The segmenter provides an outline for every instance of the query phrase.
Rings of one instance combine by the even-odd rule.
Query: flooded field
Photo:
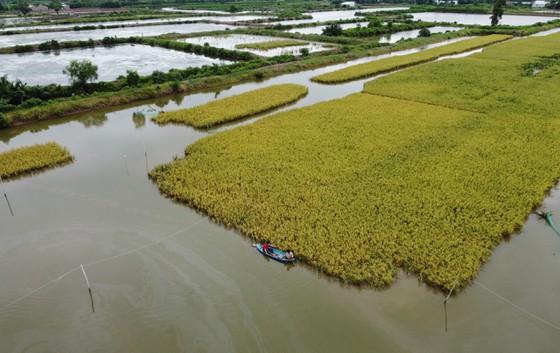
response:
[[[410,9],[407,7],[389,7],[385,8],[378,8],[360,9],[336,11],[326,11],[318,12],[304,13],[305,15],[309,15],[313,17],[312,19],[294,20],[280,21],[284,25],[295,25],[305,23],[333,21],[354,19],[359,17],[355,16],[355,12],[375,12],[386,11],[405,10]]]
[[[203,65],[222,64],[228,64],[232,62],[188,53],[143,45],[126,44],[106,47],[68,49],[57,51],[38,52],[18,54],[0,55],[2,62],[0,69],[0,76],[7,75],[9,80],[13,80],[17,78],[30,85],[45,85],[50,83],[61,84],[68,84],[68,77],[62,74],[62,70],[73,60],[81,60],[88,59],[98,66],[99,81],[110,81],[115,79],[120,75],[126,75],[126,70],[136,70],[141,75],[151,74],[155,70],[166,72],[172,68],[181,69],[189,67],[199,67]]]
[[[350,65],[380,58],[365,58],[353,62],[190,95],[182,95],[75,115],[70,117],[0,130],[0,151],[53,140],[68,148],[77,159],[70,165],[3,184],[3,190],[9,199],[15,216],[11,216],[4,198],[0,204],[0,352],[279,352],[443,352],[554,352],[560,343],[560,307],[557,298],[560,286],[557,273],[560,265],[560,238],[535,216],[530,216],[522,230],[498,247],[471,287],[447,302],[447,333],[445,327],[444,295],[419,283],[417,279],[401,272],[398,282],[385,290],[351,287],[323,276],[301,263],[288,267],[266,259],[251,246],[251,240],[212,221],[205,216],[162,197],[146,175],[148,169],[182,155],[184,147],[211,134],[254,122],[255,118],[207,132],[180,126],[157,126],[149,118],[159,111],[187,107],[282,82],[308,85],[309,95],[283,111],[360,92],[365,80],[334,86],[317,85],[308,78]],[[544,199],[545,208],[560,215],[560,191],[556,189]],[[84,273],[92,288],[93,307],[88,291]],[[144,117],[133,114],[143,111]]]
[[[409,31],[405,31],[387,34],[380,37],[378,42],[394,43],[400,40],[412,39],[418,37],[420,30],[413,30]],[[462,29],[462,27],[448,27],[436,26],[434,27],[429,27],[428,29],[432,33],[444,33],[448,31],[451,32],[456,31]]]
[[[322,26],[309,27],[301,28],[293,28],[289,30],[287,31],[291,33],[312,34],[322,34],[323,29],[327,26],[322,25]],[[360,22],[358,23],[350,23],[340,24],[340,26],[344,29],[355,28],[359,26],[360,26],[364,27],[368,25],[368,22]]]
[[[191,38],[181,39],[183,41],[200,45],[207,43],[211,46],[225,49],[234,50],[247,51],[262,56],[270,57],[283,54],[292,55],[299,55],[302,48],[307,48],[311,52],[326,50],[331,49],[320,43],[312,42],[304,46],[286,47],[267,50],[240,49],[236,49],[236,46],[242,44],[255,43],[259,43],[278,40],[284,40],[285,38],[249,35],[227,35],[223,36],[204,36]]]
[[[422,13],[413,13],[414,19],[429,22],[447,22],[468,25],[490,25],[490,15],[480,14],[448,13],[426,12]],[[517,26],[522,26],[531,25],[540,22],[545,22],[556,19],[560,19],[560,17],[542,16],[509,15],[505,14],[499,24]]]
[[[107,36],[125,37],[134,36],[154,36],[167,33],[195,33],[200,32],[224,30],[233,26],[218,24],[195,23],[191,24],[157,25],[151,26],[130,27],[111,29],[102,29],[74,31],[54,32],[31,33],[11,35],[0,35],[0,47],[8,47],[17,45],[38,44],[46,41],[55,40],[60,42],[69,41],[87,40],[91,38],[95,40],[102,39]]]

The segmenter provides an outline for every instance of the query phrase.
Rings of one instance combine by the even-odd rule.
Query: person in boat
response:
[[[273,251],[271,246],[269,242],[267,241],[265,241],[262,248],[264,252],[270,255],[273,255]]]
[[[283,257],[287,260],[291,260],[295,257],[294,256],[293,252],[289,249],[286,251],[286,255]]]

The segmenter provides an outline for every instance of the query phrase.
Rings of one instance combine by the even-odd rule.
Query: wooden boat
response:
[[[295,257],[288,259],[286,257],[286,252],[284,252],[278,249],[273,247],[269,247],[272,253],[268,253],[263,250],[263,244],[257,243],[258,244],[254,244],[255,248],[264,255],[269,257],[277,261],[283,262],[286,263],[290,263],[295,261]]]

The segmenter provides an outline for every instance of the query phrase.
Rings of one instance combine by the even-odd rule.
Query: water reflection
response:
[[[66,84],[69,80],[62,72],[71,60],[79,60],[88,59],[98,66],[99,81],[113,81],[120,75],[124,75],[128,69],[132,68],[142,75],[151,74],[154,70],[167,71],[174,68],[179,69],[215,64],[228,64],[232,61],[216,59],[194,54],[145,45],[124,44],[105,47],[64,49],[55,51],[0,55],[2,62],[0,69],[0,76],[7,75],[9,80],[19,79],[29,85]]]
[[[108,119],[106,114],[102,113],[92,112],[81,118],[76,120],[79,122],[86,128],[101,127],[106,123]]]
[[[146,116],[141,112],[133,112],[132,119],[136,129],[140,129],[144,127],[146,124]]]

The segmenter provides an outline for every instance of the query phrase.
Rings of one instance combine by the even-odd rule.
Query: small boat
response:
[[[275,260],[286,263],[290,263],[295,261],[295,257],[294,257],[290,259],[286,258],[286,252],[284,252],[278,249],[273,247],[269,247],[269,249],[273,252],[269,253],[268,253],[263,250],[263,244],[257,243],[258,244],[254,244],[255,248],[264,255],[269,257]]]

